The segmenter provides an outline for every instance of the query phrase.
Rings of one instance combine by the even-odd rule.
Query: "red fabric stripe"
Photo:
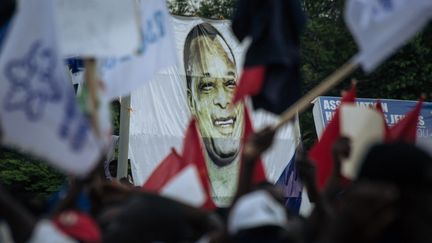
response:
[[[389,135],[387,138],[386,142],[403,141],[409,143],[415,143],[416,139],[417,131],[417,126],[420,113],[423,103],[423,97],[417,103],[414,109],[408,113],[407,113],[405,117],[396,124],[389,129]]]
[[[332,148],[333,144],[340,136],[340,108],[338,107],[333,118],[329,123],[325,129],[319,141],[315,143],[315,144],[309,152],[309,157],[315,161],[317,174],[317,185],[319,190],[322,190],[325,186],[328,179],[331,175],[333,168]],[[346,103],[351,103],[355,101],[356,93],[355,85],[353,86],[349,92],[345,93],[341,100],[341,104]]]
[[[210,210],[215,209],[216,207],[210,195],[210,185],[209,178],[202,147],[200,142],[200,138],[195,119],[192,119],[187,129],[185,138],[183,146],[183,154],[182,152],[184,163],[189,164],[195,164],[200,176],[201,182],[204,188],[207,195],[207,199],[203,207]]]
[[[164,159],[162,161],[147,180],[143,186],[143,189],[147,191],[158,192],[165,186],[168,181],[169,181],[186,166],[182,161],[182,159],[173,148],[171,153]]]
[[[263,182],[267,180],[263,164],[263,161],[259,158],[254,171],[253,179],[253,183],[256,184]],[[245,126],[243,136],[243,145],[245,141],[246,142],[250,135],[252,135],[254,131],[251,119],[250,114],[245,104],[244,106],[245,122]]]
[[[384,123],[384,141],[390,140],[389,139],[389,127],[386,122],[383,109],[382,106],[382,104],[380,100],[378,100],[376,104],[376,107],[375,107],[378,112],[382,115]]]
[[[266,72],[265,66],[253,66],[255,67],[245,68],[243,71],[234,95],[232,103],[235,104],[240,101],[244,99],[246,96],[250,96],[258,94],[260,92],[263,85],[263,81],[265,76],[265,70]]]

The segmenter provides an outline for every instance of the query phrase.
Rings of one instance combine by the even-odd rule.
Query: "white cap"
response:
[[[288,222],[285,208],[278,202],[267,191],[260,190],[245,195],[238,200],[230,213],[228,220],[228,230],[230,234],[235,234],[240,230],[253,228],[263,226],[278,226],[282,228],[286,228]]]
[[[52,221],[45,219],[43,219],[38,221],[33,231],[29,240],[27,241],[30,243],[77,243],[77,241],[73,239],[64,233],[55,226],[52,222]]]

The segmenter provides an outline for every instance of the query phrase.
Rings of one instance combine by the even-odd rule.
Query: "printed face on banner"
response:
[[[240,104],[231,108],[230,104],[237,84],[238,78],[235,59],[232,51],[221,34],[210,24],[204,23],[195,26],[188,34],[184,47],[184,63],[186,71],[187,91],[187,96],[189,108],[191,112],[196,118],[199,129],[209,157],[217,166],[225,166],[232,163],[238,156],[240,148],[240,139],[243,129],[243,108]]]
[[[143,185],[174,146],[179,152],[184,145],[185,129],[190,121],[191,115],[195,117],[197,126],[202,137],[204,154],[209,180],[210,195],[218,207],[229,207],[237,189],[237,183],[239,179],[241,139],[245,126],[245,112],[242,105],[234,107],[231,103],[235,88],[239,81],[241,68],[248,43],[238,43],[230,28],[231,24],[228,20],[208,20],[171,16],[169,21],[173,26],[176,56],[181,57],[180,68],[175,67],[160,71],[150,78],[141,72],[144,64],[138,64],[133,69],[141,81],[149,80],[142,89],[135,90],[131,96],[131,106],[134,110],[131,116],[130,133],[130,152],[133,177],[136,185]],[[288,125],[279,131],[272,147],[263,157],[266,176],[271,183],[277,182],[283,187],[285,197],[292,197],[293,181],[291,175],[295,170],[286,169],[293,157],[298,141],[298,122]],[[262,111],[253,111],[252,122],[256,130],[276,122],[278,117]],[[155,43],[154,51],[146,65],[170,62],[171,59],[161,54],[167,49]],[[120,79],[128,76],[132,69],[126,69],[118,74]]]

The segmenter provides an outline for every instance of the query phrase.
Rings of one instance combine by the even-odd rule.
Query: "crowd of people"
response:
[[[315,164],[300,145],[296,154],[295,167],[309,199],[314,205],[309,215],[301,215],[286,208],[284,204],[285,199],[281,188],[269,182],[253,183],[253,176],[260,157],[272,144],[276,131],[269,127],[251,135],[241,151],[238,143],[235,152],[221,140],[211,140],[209,135],[204,143],[212,161],[219,165],[241,162],[238,180],[225,180],[233,184],[238,181],[237,187],[232,186],[235,196],[230,204],[212,211],[196,207],[147,191],[124,178],[118,180],[105,175],[110,169],[103,160],[84,178],[68,177],[67,183],[45,203],[47,210],[38,210],[13,195],[0,183],[0,243],[59,243],[80,242],[84,243],[149,242],[248,242],[333,243],[432,243],[432,159],[428,151],[418,145],[399,142],[372,145],[363,158],[358,175],[349,181],[341,175],[342,162],[350,156],[351,142],[347,137],[339,137],[332,147],[332,173],[324,189],[317,189]],[[235,61],[232,52],[222,36],[211,25],[201,24],[191,32],[187,42],[185,54],[189,108],[194,115],[201,113],[208,118],[207,104],[211,104],[212,99],[217,101],[213,105],[226,109],[234,91]],[[210,127],[217,123],[222,124],[219,128],[221,134],[228,134],[226,127],[233,126],[233,134],[240,138],[240,122],[236,123],[237,117],[243,117],[243,110],[239,109],[235,113],[212,120],[201,120],[198,125],[202,133],[211,131]],[[211,68],[210,55],[222,65],[223,73],[229,75],[223,83],[202,83],[197,74]],[[279,32],[288,30],[285,25],[271,24],[284,20],[277,14],[270,20],[259,19],[260,28],[281,27],[270,40],[264,42],[264,47],[275,50],[272,40],[282,38]],[[5,34],[5,24],[12,17],[15,1],[5,1],[0,13],[0,43]],[[299,69],[297,61],[281,58],[290,62],[276,65],[269,72],[283,80],[291,68]],[[304,24],[299,12],[287,21],[298,30]],[[297,39],[291,44],[291,33],[286,33],[288,44],[284,46],[290,56],[297,47]],[[258,46],[259,53],[271,59],[275,56],[263,51],[259,37],[252,45]],[[244,27],[256,22],[246,18],[238,24]],[[251,8],[240,9],[245,16],[253,16]],[[210,101],[199,104],[195,92]],[[235,177],[219,172],[214,172],[215,177]],[[202,44],[202,53],[189,51]],[[279,5],[273,5],[275,14],[283,10]],[[248,27],[253,34],[267,32]],[[222,185],[220,191],[226,190],[228,185]],[[210,94],[209,89],[218,90]],[[203,32],[212,38],[204,37]],[[212,44],[205,47],[204,42]],[[250,1],[242,1],[245,5]]]
[[[271,146],[275,130],[267,128],[251,136],[244,147],[241,174],[236,195],[230,207],[218,209],[212,212],[191,206],[148,192],[127,182],[106,179],[102,163],[86,179],[69,178],[68,188],[52,202],[50,211],[39,215],[23,205],[3,187],[0,187],[0,218],[2,225],[0,232],[0,239],[7,242],[7,232],[10,232],[9,242],[144,242],[288,242],[303,243],[316,242],[322,243],[371,242],[383,243],[412,242],[432,242],[432,161],[428,152],[413,144],[397,143],[373,145],[365,156],[358,177],[350,183],[343,179],[340,171],[342,160],[350,155],[350,140],[343,136],[333,144],[333,172],[324,190],[318,190],[316,186],[314,162],[309,159],[306,152],[298,149],[295,163],[300,177],[314,206],[310,215],[304,216],[291,212],[283,205],[284,199],[279,188],[269,183],[253,184],[252,175],[258,157]]]

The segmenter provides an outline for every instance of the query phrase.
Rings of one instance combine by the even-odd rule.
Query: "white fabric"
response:
[[[349,179],[354,179],[357,175],[361,165],[361,161],[364,155],[372,145],[373,145],[384,140],[385,130],[385,122],[383,117],[377,110],[369,108],[359,107],[355,104],[344,104],[341,106],[340,119],[341,135],[349,137],[351,141],[350,145],[351,149],[350,157],[342,163],[342,174]]]
[[[56,11],[58,19],[62,55],[67,56],[98,57],[119,57],[129,55],[137,50],[140,42],[140,35],[135,0],[124,0],[120,1],[116,0],[76,0],[72,1],[68,0],[55,0]]]
[[[281,228],[285,228],[288,222],[285,208],[278,202],[266,191],[259,190],[259,191],[252,192],[241,197],[236,203],[232,209],[228,219],[228,229],[229,233],[234,234],[241,230],[264,226],[280,226]]]
[[[0,221],[0,242],[3,243],[14,243],[10,230],[10,229],[7,223],[3,221]]]
[[[3,132],[2,144],[16,147],[46,159],[59,168],[71,174],[82,175],[88,172],[96,163],[100,152],[100,148],[87,120],[80,111],[76,103],[73,88],[66,75],[66,71],[58,53],[54,13],[52,0],[30,0],[22,2],[21,6],[11,25],[11,30],[6,38],[0,58],[0,126]]]
[[[142,185],[147,179],[158,164],[170,152],[172,147],[181,152],[186,128],[191,118],[191,114],[187,102],[185,73],[182,60],[178,60],[178,67],[169,68],[155,76],[152,81],[145,84],[143,88],[132,93],[131,100],[130,147],[130,156],[132,160],[132,171],[136,185]],[[299,130],[298,121],[286,126],[277,133],[273,146],[263,157],[266,176],[270,182],[276,182],[294,154],[297,145],[299,141]],[[232,50],[236,61],[236,68],[239,76],[242,68],[246,45],[239,44],[230,29],[230,22],[225,20],[220,21],[197,18],[173,17],[171,19],[174,29],[177,57],[183,59],[183,48],[186,37],[191,29],[198,24],[205,22],[211,24],[221,33]],[[238,178],[238,171],[224,171],[227,175],[225,179],[218,182],[225,185],[219,188],[211,188],[212,192],[217,191],[214,196],[232,198]],[[274,124],[278,118],[264,111],[252,112],[252,121],[256,131],[267,124]],[[219,168],[219,172],[227,170],[228,166]],[[234,169],[239,167],[231,165]]]
[[[345,9],[345,20],[360,49],[359,60],[363,68],[367,72],[371,72],[384,60],[399,48],[424,27],[432,16],[431,0],[348,0]]]
[[[201,207],[205,202],[207,198],[204,189],[200,180],[198,172],[195,165],[189,165],[183,169],[163,187],[160,193],[162,195],[184,203],[197,207]]]
[[[40,220],[35,227],[29,240],[28,239],[28,243],[76,243],[79,242],[71,238],[57,229],[51,221],[47,220],[43,219],[45,220]]]
[[[312,212],[314,207],[314,203],[310,202],[310,200],[308,196],[308,193],[305,187],[302,191],[302,198],[300,207],[299,212],[300,215],[306,218],[307,217],[309,217]]]
[[[165,1],[157,0],[139,0],[141,15],[142,31],[144,35],[144,39],[141,44],[140,53],[136,56],[131,56],[123,58],[103,60],[102,68],[102,79],[105,83],[107,97],[112,98],[126,95],[140,87],[153,78],[157,71],[168,67],[176,65],[176,57],[173,33],[171,24]]]

